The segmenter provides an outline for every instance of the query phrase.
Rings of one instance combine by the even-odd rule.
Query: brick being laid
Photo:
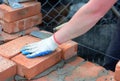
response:
[[[0,81],[5,81],[7,79],[16,75],[16,63],[1,56],[0,57]]]
[[[25,7],[22,8],[14,9],[9,6],[5,4],[1,4],[0,7],[0,19],[4,20],[8,22],[12,22],[22,19],[35,15],[40,13],[41,7],[41,6],[40,2],[34,1],[30,1],[28,2],[20,3]]]
[[[42,15],[40,12],[39,14],[29,17],[23,19],[13,22],[8,22],[2,21],[1,23],[3,28],[3,32],[4,31],[8,33],[14,33],[22,31],[26,29],[31,28],[34,26],[39,24],[42,23]]]
[[[24,55],[20,54],[12,58],[13,61],[17,63],[17,74],[24,77],[28,79],[32,79],[33,78],[37,75],[41,73],[57,63],[61,60],[61,49],[57,48],[59,49],[55,49],[57,50],[52,53],[52,54],[44,56],[31,59],[25,57]]]

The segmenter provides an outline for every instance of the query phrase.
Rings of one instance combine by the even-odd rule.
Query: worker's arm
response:
[[[72,39],[85,33],[95,25],[107,12],[113,5],[117,0],[90,0],[88,3],[78,10],[78,11],[71,19],[68,23],[63,26],[65,27],[62,27],[59,31],[55,33],[55,37],[58,42],[61,43],[62,43],[70,39]]]
[[[20,51],[24,54],[29,58],[33,58],[39,56],[43,56],[47,54],[49,54],[57,48],[59,44],[61,44],[65,42],[66,41],[81,35],[83,34],[93,27],[105,14],[113,5],[116,1],[117,0],[91,0],[81,8],[78,11],[71,19],[68,23],[64,25],[64,27],[58,31],[52,36],[49,38],[43,40],[39,42],[28,45],[27,45]]]

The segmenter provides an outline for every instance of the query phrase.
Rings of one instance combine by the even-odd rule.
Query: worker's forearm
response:
[[[93,4],[89,3],[87,4],[78,11],[72,18],[69,22],[64,25],[64,27],[63,27],[58,31],[55,33],[56,40],[60,42],[58,43],[62,43],[70,39],[72,39],[85,33],[90,29],[99,21],[101,17],[103,17],[106,12],[110,9],[115,2],[115,0],[111,0],[114,2],[112,3],[106,7],[105,8],[104,10],[98,11],[94,9],[94,6],[90,6]],[[98,10],[100,10],[99,8]]]

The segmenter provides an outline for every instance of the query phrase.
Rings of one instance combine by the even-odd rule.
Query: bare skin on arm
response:
[[[59,43],[62,43],[66,41],[74,38],[78,36],[80,36],[85,33],[89,30],[103,17],[107,12],[115,3],[118,0],[89,0],[89,2],[77,11],[77,13],[73,16],[69,22],[64,25],[64,27],[63,27],[58,31],[54,34],[56,39]]]

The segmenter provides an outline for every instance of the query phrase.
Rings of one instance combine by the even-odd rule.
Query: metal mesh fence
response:
[[[55,1],[51,0],[46,0],[42,1],[44,0],[38,0],[41,2],[42,6],[42,10],[41,10],[43,14],[43,26],[50,27],[54,27],[62,23],[67,21],[69,19],[66,17],[69,11],[69,8],[72,3],[72,1],[70,0],[69,1],[65,0],[53,0]]]

